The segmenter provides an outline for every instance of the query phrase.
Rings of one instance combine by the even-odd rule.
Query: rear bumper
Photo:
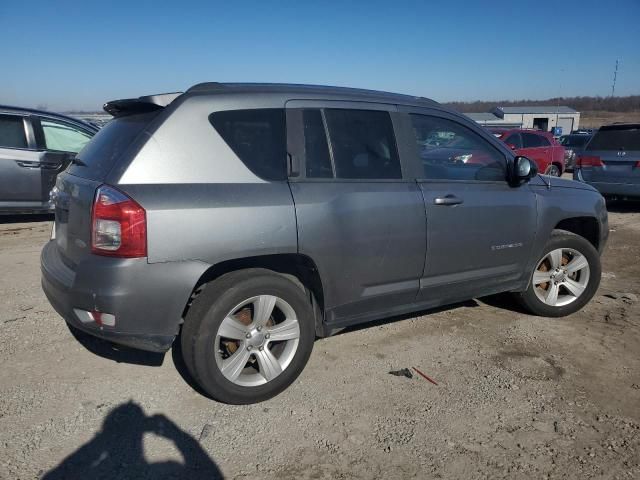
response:
[[[640,184],[617,183],[601,182],[593,182],[585,180],[580,169],[574,169],[574,180],[576,180],[587,184],[595,188],[603,195],[627,197],[640,197]]]
[[[149,264],[146,259],[117,259],[90,255],[72,270],[62,261],[55,241],[49,241],[41,253],[42,288],[52,306],[68,323],[89,334],[116,343],[148,351],[162,352],[169,349],[179,329],[184,309],[195,285],[208,266],[201,262],[192,261]],[[115,315],[115,326],[99,325],[93,321],[83,322],[77,310],[96,311]]]

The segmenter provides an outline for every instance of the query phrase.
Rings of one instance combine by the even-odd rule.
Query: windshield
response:
[[[572,147],[581,147],[587,144],[592,137],[591,135],[579,135],[575,136],[568,136],[560,138],[560,142],[563,146]]]

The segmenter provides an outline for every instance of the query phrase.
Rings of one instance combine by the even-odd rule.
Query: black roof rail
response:
[[[105,103],[103,107],[104,110],[115,117],[120,117],[133,114],[150,112],[164,108],[184,92],[173,92],[167,93],[144,96],[136,98],[115,100]]]
[[[205,82],[194,85],[187,90],[187,93],[200,92],[209,92],[217,90],[223,90],[226,88],[228,88],[227,85],[217,82]]]

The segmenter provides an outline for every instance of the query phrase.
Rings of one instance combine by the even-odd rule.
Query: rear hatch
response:
[[[105,105],[105,110],[110,111],[107,107],[117,103],[120,110],[116,112],[117,116],[101,129],[77,156],[65,171],[58,176],[53,194],[55,213],[54,238],[62,261],[70,268],[75,269],[76,264],[91,252],[91,219],[93,203],[97,188],[106,182],[109,175],[116,167],[121,168],[147,139],[143,134],[164,107],[159,105],[148,106],[133,105],[129,111],[122,106],[125,101],[121,100]]]
[[[585,181],[594,182],[632,184],[640,184],[640,124],[622,124],[605,126],[598,130],[586,147],[581,155],[582,175]]]

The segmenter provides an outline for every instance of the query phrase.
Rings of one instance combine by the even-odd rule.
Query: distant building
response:
[[[467,113],[466,115],[481,125],[489,127],[518,128],[522,128],[537,129],[547,131],[551,131],[554,126],[562,127],[562,133],[566,134],[579,128],[580,113],[569,107],[565,106],[522,106],[502,107],[498,106],[490,112],[484,113]]]

